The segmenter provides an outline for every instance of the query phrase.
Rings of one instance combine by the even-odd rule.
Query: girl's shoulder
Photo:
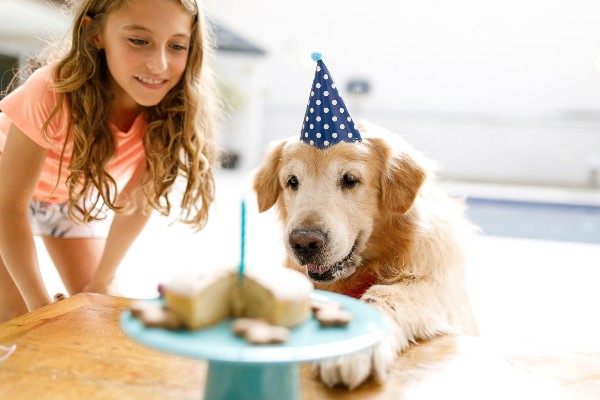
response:
[[[37,143],[45,147],[51,146],[47,140],[43,139],[41,132],[58,104],[58,96],[54,90],[53,67],[49,65],[38,68],[26,79],[24,83],[0,101],[0,108],[10,121]],[[64,136],[66,124],[64,124],[68,115],[68,110],[64,109],[55,117],[51,120],[47,132],[48,136],[57,140]]]
[[[24,82],[4,98],[1,103],[5,105],[16,100],[22,102],[25,98],[41,102],[45,102],[50,100],[54,100],[55,94],[53,88],[54,84],[53,71],[54,69],[52,65],[48,65],[37,68],[24,80]]]
[[[38,68],[34,71],[30,75],[23,84],[22,86],[26,86],[34,90],[42,90],[53,91],[54,79],[53,75],[54,69],[54,65],[46,65]]]

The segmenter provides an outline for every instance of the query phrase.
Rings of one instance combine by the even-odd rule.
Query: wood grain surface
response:
[[[0,365],[0,399],[141,399],[202,399],[206,367],[206,362],[164,353],[144,346],[132,340],[120,329],[118,320],[121,313],[133,300],[93,294],[79,294],[0,325],[0,345],[17,345],[16,352]],[[600,399],[600,354],[526,344],[490,342],[478,337],[446,336],[413,345],[400,357],[385,384],[368,382],[353,392],[340,388],[330,389],[314,378],[308,365],[301,368],[302,399],[433,399],[438,398],[483,399]]]

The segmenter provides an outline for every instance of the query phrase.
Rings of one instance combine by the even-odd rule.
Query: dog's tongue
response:
[[[305,266],[309,272],[311,272],[315,274],[319,274],[319,275],[331,270],[332,266],[323,265],[311,264],[306,264]]]

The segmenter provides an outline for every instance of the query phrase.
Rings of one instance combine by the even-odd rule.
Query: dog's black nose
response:
[[[306,229],[298,228],[291,231],[289,238],[289,242],[294,252],[303,264],[314,261],[314,259],[319,253],[325,244],[326,236],[323,232],[317,229]]]

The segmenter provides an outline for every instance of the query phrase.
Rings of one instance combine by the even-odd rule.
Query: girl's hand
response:
[[[62,293],[56,293],[53,298],[54,302],[59,302],[57,301],[63,300],[68,298],[69,297]]]

